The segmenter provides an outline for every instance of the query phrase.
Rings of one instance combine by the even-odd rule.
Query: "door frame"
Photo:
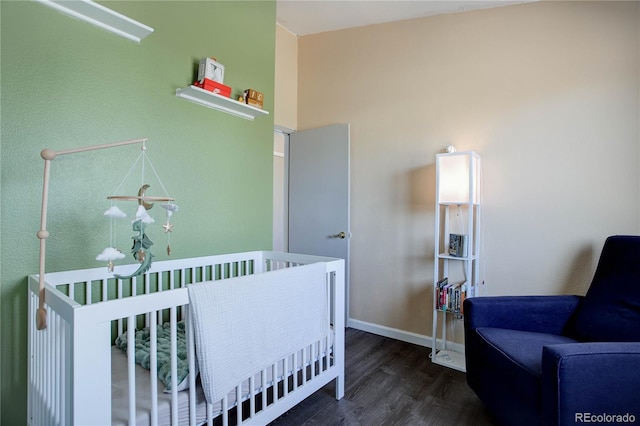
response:
[[[274,125],[274,144],[275,140],[276,134],[282,135],[283,139],[283,151],[277,153],[274,146],[273,157],[282,156],[284,160],[283,169],[283,215],[282,213],[283,239],[284,251],[289,253],[288,242],[288,235],[289,193],[289,142],[290,134],[295,132],[295,130],[289,129],[282,126]],[[275,211],[275,205],[273,209]]]
[[[284,136],[284,187],[284,205],[283,212],[285,249],[289,253],[289,247],[288,243],[289,237],[288,233],[289,223],[289,180],[290,158],[290,135],[297,131],[283,126],[274,125],[274,138],[276,133],[278,133]],[[351,270],[350,259],[351,257],[350,242],[348,247],[348,257],[345,261],[345,324],[349,327],[350,317],[350,276]],[[347,238],[351,239],[351,219],[349,214],[348,234]],[[349,204],[351,201],[351,192],[349,189]],[[349,186],[350,186],[351,177],[349,173]],[[277,154],[274,149],[274,156]]]

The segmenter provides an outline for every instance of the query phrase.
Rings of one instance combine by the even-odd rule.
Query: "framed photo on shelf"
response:
[[[467,257],[468,250],[467,249],[467,242],[468,236],[463,234],[450,234],[449,243],[449,255],[456,257]]]
[[[206,78],[221,84],[223,84],[224,76],[224,71],[225,69],[223,65],[216,61],[216,58],[203,58],[199,64],[198,81],[201,82]]]

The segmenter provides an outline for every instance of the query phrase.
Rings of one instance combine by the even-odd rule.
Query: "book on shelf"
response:
[[[462,283],[450,284],[447,278],[443,278],[436,283],[436,310],[449,311],[462,314],[463,313],[462,304],[467,295],[466,293],[467,287],[466,282]]]

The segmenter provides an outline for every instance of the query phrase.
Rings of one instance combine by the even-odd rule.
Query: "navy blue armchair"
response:
[[[470,298],[464,301],[465,347],[467,382],[500,425],[573,425],[585,423],[614,424],[640,424],[640,236],[613,236],[606,239],[591,286],[585,296],[514,296]]]

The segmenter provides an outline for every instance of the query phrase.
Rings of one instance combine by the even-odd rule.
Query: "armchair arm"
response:
[[[465,329],[470,331],[480,327],[490,327],[556,334],[561,334],[568,320],[582,299],[582,296],[562,296],[514,296],[480,297],[469,298],[464,301],[464,313]]]
[[[634,423],[640,419],[640,368],[640,342],[608,342],[604,343],[579,343],[544,346],[542,357],[542,412],[545,425],[574,425],[578,423]],[[598,416],[614,416],[608,418]]]

